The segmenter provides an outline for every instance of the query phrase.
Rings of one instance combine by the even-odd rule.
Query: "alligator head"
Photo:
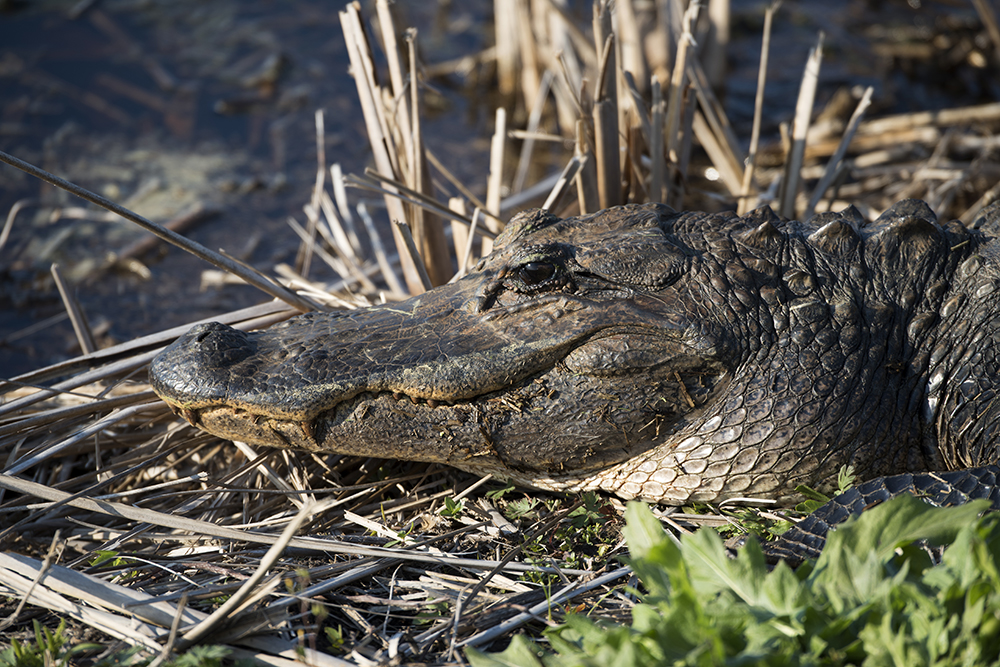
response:
[[[768,208],[744,218],[675,212],[664,205],[623,206],[585,217],[561,219],[538,210],[516,215],[496,242],[495,250],[463,279],[402,302],[353,311],[307,314],[260,332],[245,333],[217,323],[197,326],[154,359],[149,375],[155,391],[194,425],[223,437],[264,445],[418,461],[435,461],[541,488],[575,490],[604,488],[624,496],[673,503],[755,494],[784,495],[798,482],[818,482],[873,447],[869,431],[886,418],[867,406],[872,396],[849,397],[851,387],[875,386],[885,373],[864,363],[890,346],[858,330],[858,304],[813,267],[811,258],[795,260],[795,246]],[[843,255],[859,252],[850,231],[839,228],[824,233]],[[911,458],[906,440],[888,458]],[[828,426],[846,415],[849,424],[835,433]]]

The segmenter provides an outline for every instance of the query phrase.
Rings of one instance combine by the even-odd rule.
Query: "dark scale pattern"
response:
[[[992,510],[1000,510],[1000,487],[997,483],[1000,475],[1000,467],[991,465],[949,472],[914,474],[909,473],[879,478],[863,483],[834,498],[781,535],[779,539],[763,544],[764,553],[771,561],[784,560],[794,566],[809,558],[818,558],[830,531],[840,524],[871,507],[904,493],[916,496],[931,505],[939,507],[955,506],[977,499],[990,500]]]
[[[199,327],[177,341],[151,364],[154,389],[193,422],[211,432],[260,444],[362,455],[443,462],[546,489],[605,489],[623,496],[676,504],[755,495],[790,500],[798,483],[828,489],[841,465],[852,464],[863,478],[909,471],[955,469],[998,462],[1000,411],[997,395],[1000,322],[995,303],[1000,284],[1000,246],[992,237],[953,222],[940,226],[924,202],[901,201],[869,225],[855,209],[821,214],[808,223],[782,220],[766,207],[740,218],[732,214],[679,213],[658,204],[624,206],[577,218],[560,219],[541,211],[518,213],[495,243],[495,251],[462,280],[399,303],[352,312],[305,315],[262,332],[247,334],[216,324]],[[995,219],[984,212],[981,221],[992,233]]]

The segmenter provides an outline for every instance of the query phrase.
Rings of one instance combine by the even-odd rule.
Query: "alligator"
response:
[[[843,465],[852,465],[861,479],[909,471],[948,471],[999,462],[1000,314],[995,306],[1000,278],[1000,245],[988,234],[955,221],[940,225],[927,203],[904,199],[870,223],[853,207],[802,222],[780,218],[766,206],[748,214],[679,212],[661,204],[627,205],[564,220],[542,209],[513,216],[490,253],[464,278],[403,301],[353,311],[307,313],[265,330],[247,333],[216,323],[199,325],[168,347],[150,365],[151,386],[174,410],[205,431],[251,444],[445,464],[536,488],[563,491],[605,490],[623,497],[673,505],[749,497],[791,502],[800,483],[828,490]]]

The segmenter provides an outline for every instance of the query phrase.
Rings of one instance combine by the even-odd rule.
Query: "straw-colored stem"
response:
[[[585,162],[577,175],[577,187],[579,206],[581,214],[589,214],[600,210],[600,201],[598,195],[598,177],[593,152],[590,147],[589,128],[586,120],[580,118],[576,125],[576,138],[575,155]]]
[[[651,83],[652,98],[649,145],[651,161],[650,184],[649,192],[652,200],[658,202],[665,202],[667,195],[665,190],[666,180],[666,162],[664,138],[664,124],[666,112],[666,103],[663,98],[661,85],[658,78],[654,76]]]
[[[381,175],[396,178],[399,172],[395,150],[390,150],[392,138],[388,130],[382,109],[381,89],[377,86],[367,37],[360,18],[360,4],[352,1],[340,14],[347,49],[376,166]],[[393,226],[393,232],[400,255],[404,278],[411,293],[418,294],[424,289],[417,270],[403,250],[405,242],[398,234],[397,228]],[[396,197],[386,196],[385,200],[390,219],[394,221],[406,221],[406,213],[402,202]]]
[[[754,114],[749,147],[737,211],[742,216],[748,211],[755,201],[752,197],[751,189],[753,185],[763,112],[763,104],[767,75],[771,33],[774,14],[780,6],[782,0],[776,0],[766,9],[765,14],[761,51],[754,107]]]
[[[834,181],[841,168],[842,161],[862,119],[871,102],[871,97],[875,89],[870,85],[865,91],[854,112],[844,132],[837,150],[827,163],[824,173],[817,184],[802,216],[805,220],[810,218],[820,200]]]
[[[786,217],[795,217],[795,203],[801,180],[801,170],[804,160],[807,135],[817,88],[822,56],[823,33],[820,33],[816,46],[810,51],[801,83],[791,135],[791,144],[786,163],[779,202],[780,214]]]
[[[92,330],[87,321],[78,300],[65,283],[57,263],[52,263],[50,270],[67,313],[71,321],[79,346],[84,354],[92,353],[96,348]]]

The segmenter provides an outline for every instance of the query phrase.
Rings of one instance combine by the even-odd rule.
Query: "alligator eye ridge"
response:
[[[527,286],[533,286],[538,285],[550,279],[555,273],[555,268],[553,264],[548,262],[528,262],[520,267],[517,273],[518,277],[523,284]]]

